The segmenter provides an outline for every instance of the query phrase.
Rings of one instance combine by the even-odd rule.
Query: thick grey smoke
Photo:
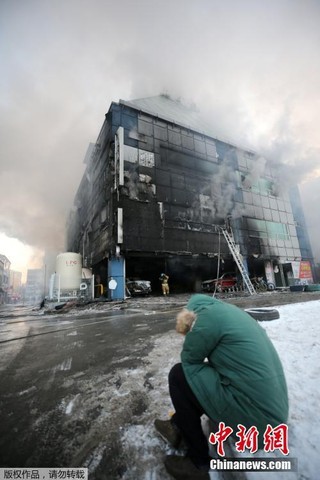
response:
[[[273,0],[266,2],[227,0],[165,0],[113,1],[109,0],[29,1],[3,0],[0,6],[0,44],[2,63],[0,82],[0,155],[1,166],[0,183],[0,231],[37,247],[61,249],[64,242],[65,219],[84,170],[83,160],[88,144],[95,141],[111,101],[151,96],[166,92],[196,106],[217,137],[257,149],[260,154],[278,164],[289,163],[292,183],[309,177],[309,188],[304,184],[305,203],[312,205],[317,186],[315,169],[319,168],[319,127],[320,43],[320,3],[316,0]],[[313,239],[319,238],[319,220],[309,215],[310,232]]]

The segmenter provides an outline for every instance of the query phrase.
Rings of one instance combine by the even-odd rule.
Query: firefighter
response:
[[[159,280],[161,281],[162,291],[163,295],[168,295],[169,293],[169,283],[168,285],[169,276],[164,273],[161,273]]]

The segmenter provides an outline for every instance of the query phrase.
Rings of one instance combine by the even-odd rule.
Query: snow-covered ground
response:
[[[275,346],[283,363],[289,391],[290,413],[288,424],[289,430],[289,456],[298,459],[298,473],[276,472],[251,472],[246,474],[249,480],[271,480],[275,479],[316,480],[320,478],[320,450],[319,443],[320,421],[319,408],[320,386],[320,300],[303,303],[286,305],[278,307],[281,316],[278,320],[261,322]],[[122,478],[126,480],[164,480],[170,478],[165,471],[162,461],[165,454],[174,453],[155,433],[153,425],[154,418],[167,418],[172,408],[168,392],[167,375],[172,365],[179,361],[183,337],[173,331],[154,338],[154,348],[145,360],[143,368],[123,372],[124,381],[118,394],[120,403],[134,383],[135,388],[146,392],[148,408],[128,427],[124,427],[121,432],[122,453],[124,457],[127,469]],[[248,452],[242,455],[248,457],[252,456],[256,458],[273,457],[285,458],[278,450],[272,453],[258,452],[252,455]],[[219,479],[217,472],[211,472],[212,479]],[[148,372],[146,381],[146,365]]]

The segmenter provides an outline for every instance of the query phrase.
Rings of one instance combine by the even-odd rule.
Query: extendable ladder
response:
[[[235,261],[240,272],[242,276],[244,283],[249,291],[250,295],[252,295],[256,293],[254,286],[253,286],[249,277],[246,269],[242,261],[242,257],[236,246],[232,237],[229,233],[226,228],[221,227],[221,230],[227,242],[229,248]]]

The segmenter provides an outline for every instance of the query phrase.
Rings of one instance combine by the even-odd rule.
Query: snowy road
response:
[[[172,408],[168,393],[167,376],[171,366],[179,360],[183,338],[174,332],[174,319],[177,308],[156,313],[151,304],[147,310],[145,301],[143,308],[132,308],[125,311],[95,312],[35,319],[30,317],[2,319],[0,325],[0,357],[1,393],[0,402],[1,424],[0,449],[0,466],[69,467],[88,467],[91,479],[112,480],[169,480],[162,461],[165,453],[173,453],[155,433],[153,422],[156,417],[167,418]],[[283,362],[288,384],[290,405],[289,432],[290,456],[298,460],[298,473],[272,472],[247,473],[248,480],[316,480],[320,469],[318,435],[320,424],[318,413],[320,343],[320,300],[279,306],[280,319],[261,323],[274,343]],[[259,452],[253,456],[262,459],[269,454]],[[211,479],[222,479],[214,471]],[[20,340],[12,340],[14,335],[24,337]],[[278,451],[271,455],[281,457]]]
[[[161,334],[174,326],[173,314],[169,312],[156,315],[154,311],[115,311],[75,315],[36,316],[27,311],[27,316],[12,315],[2,316],[0,326],[0,364],[1,386],[0,408],[1,414],[0,466],[78,466],[92,461],[92,451],[102,448],[105,456],[109,446],[113,452],[118,440],[120,428],[145,408],[144,391],[138,391],[132,386],[124,403],[122,398],[127,396],[119,392],[124,380],[119,372],[125,371],[128,377],[138,366],[143,368],[144,359],[153,346],[153,335]],[[149,377],[146,370],[146,385]],[[113,478],[111,473],[104,478]]]

